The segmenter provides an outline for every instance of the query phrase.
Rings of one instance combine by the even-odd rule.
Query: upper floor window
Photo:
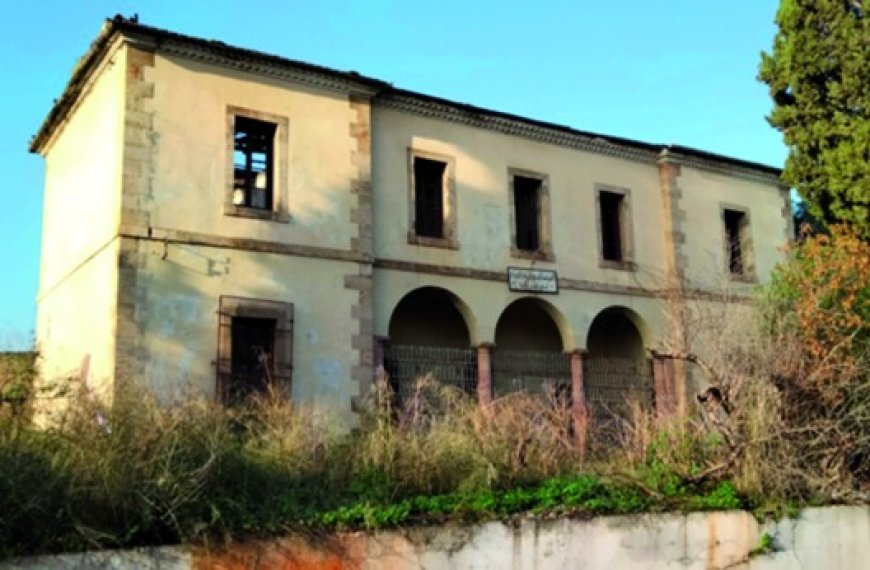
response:
[[[453,176],[453,158],[412,149],[410,153],[410,221],[409,242],[414,244],[450,248],[457,248],[456,231],[456,206]]]
[[[227,180],[224,204],[224,213],[229,215],[279,221],[290,221],[287,209],[287,192],[288,172],[287,163],[288,141],[288,121],[286,117],[238,107],[227,107],[227,145],[228,149]]]
[[[444,238],[444,200],[445,178],[447,167],[447,162],[419,157],[414,157],[415,216],[415,232],[418,237]]]
[[[624,269],[632,269],[632,238],[630,214],[630,195],[628,190],[604,186],[599,186],[597,193],[598,226],[601,266],[606,267]]]
[[[274,171],[274,142],[277,124],[241,116],[237,116],[235,120],[233,161],[234,171],[233,204],[236,206],[271,210],[273,205]]]
[[[733,278],[752,279],[750,264],[751,244],[750,238],[748,214],[745,210],[735,209],[724,207],[722,211],[722,215],[725,250],[725,256],[728,272]]]
[[[538,179],[515,175],[513,179],[516,246],[518,250],[535,252],[539,249],[540,241],[540,197],[541,181]]]
[[[512,169],[509,172],[510,180],[511,204],[512,256],[553,261],[551,247],[548,179],[546,175]]]

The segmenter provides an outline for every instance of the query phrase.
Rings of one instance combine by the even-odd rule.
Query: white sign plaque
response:
[[[558,293],[558,280],[556,271],[552,270],[532,269],[512,267],[507,267],[507,276],[509,289],[513,291],[523,291],[554,294]]]

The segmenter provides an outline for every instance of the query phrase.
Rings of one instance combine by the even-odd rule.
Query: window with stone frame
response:
[[[285,222],[290,220],[287,208],[288,194],[288,119],[279,115],[239,107],[227,106],[227,149],[228,153],[227,178],[223,211],[227,215]]]
[[[742,209],[723,207],[722,211],[723,233],[725,249],[725,256],[727,271],[734,279],[751,279],[752,275],[750,259],[751,253],[751,244],[748,212]]]
[[[409,243],[436,247],[459,248],[456,236],[456,204],[453,174],[453,158],[439,154],[411,149],[409,153],[410,159],[410,216]]]
[[[218,334],[217,385],[218,399],[226,405],[240,405],[253,396],[264,395],[273,390],[289,395],[292,372],[293,346],[293,304],[274,301],[227,296],[221,296],[219,306]]]
[[[597,223],[600,267],[630,270],[634,268],[633,251],[633,236],[631,222],[630,193],[627,189],[598,184],[596,188]]]
[[[551,261],[555,259],[552,251],[550,221],[549,179],[547,175],[525,170],[510,168],[508,172],[510,184],[511,249],[512,257]]]

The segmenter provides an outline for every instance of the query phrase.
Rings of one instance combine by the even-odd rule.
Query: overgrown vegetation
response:
[[[264,399],[243,410],[229,410],[194,399],[170,408],[159,407],[141,394],[125,397],[107,411],[84,399],[72,406],[61,424],[42,432],[7,418],[0,427],[0,557],[26,553],[183,542],[198,542],[282,533],[291,530],[314,531],[338,528],[374,528],[411,523],[435,523],[446,519],[474,521],[530,511],[544,515],[636,512],[641,510],[734,508],[743,504],[730,483],[705,484],[686,481],[658,459],[656,448],[623,475],[581,464],[568,432],[567,411],[544,399],[518,394],[498,401],[492,410],[481,410],[471,398],[425,380],[398,414],[382,402],[364,417],[361,427],[351,434],[338,433],[329,414],[296,408],[277,399]]]
[[[705,428],[724,442],[710,462],[708,474],[732,479],[740,492],[760,503],[854,501],[867,501],[870,496],[870,245],[845,226],[832,226],[830,235],[810,236],[787,252],[787,260],[774,271],[770,284],[761,291],[754,311],[718,310],[715,315],[700,315],[693,324],[701,333],[693,344],[705,348],[703,357],[687,353],[680,356],[698,364],[712,386],[701,395]]]
[[[520,512],[547,516],[685,509],[753,508],[762,511],[816,502],[866,501],[870,495],[870,246],[846,228],[833,228],[830,236],[812,236],[794,248],[760,296],[756,311],[720,310],[715,316],[696,314],[687,348],[705,348],[703,358],[689,352],[673,355],[698,364],[711,382],[699,407],[685,416],[664,420],[634,405],[615,431],[592,428],[588,448],[581,458],[571,428],[570,411],[562,398],[513,394],[482,410],[472,398],[424,378],[396,411],[385,388],[374,396],[356,431],[342,434],[330,413],[296,407],[275,397],[260,400],[243,409],[226,409],[195,398],[163,408],[141,393],[128,393],[107,410],[83,395],[54,427],[34,430],[20,415],[0,417],[0,557],[30,553],[184,542],[205,542],[299,531],[305,532],[510,517]]]
[[[0,352],[0,416],[7,415],[22,415],[25,411],[25,406],[32,394],[35,371],[36,354],[32,352]]]

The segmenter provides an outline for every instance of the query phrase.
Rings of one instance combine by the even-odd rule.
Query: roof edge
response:
[[[387,82],[353,72],[346,72],[245,48],[230,45],[140,24],[137,18],[127,19],[118,15],[106,21],[86,53],[79,59],[61,96],[54,104],[29,145],[29,152],[40,154],[74,106],[88,80],[110,48],[115,37],[119,34],[132,41],[151,39],[155,50],[225,66],[313,85],[323,88],[364,92],[386,107],[548,143],[646,163],[668,160],[714,172],[739,176],[780,186],[781,168],[679,145],[658,144],[586,131],[518,115],[475,106],[396,87]]]
[[[58,126],[62,123],[82,92],[82,88],[89,78],[99,62],[108,50],[116,30],[113,25],[113,20],[106,20],[97,36],[91,44],[87,52],[78,60],[60,97],[54,101],[52,106],[36,133],[31,139],[28,149],[31,153],[40,154]]]

